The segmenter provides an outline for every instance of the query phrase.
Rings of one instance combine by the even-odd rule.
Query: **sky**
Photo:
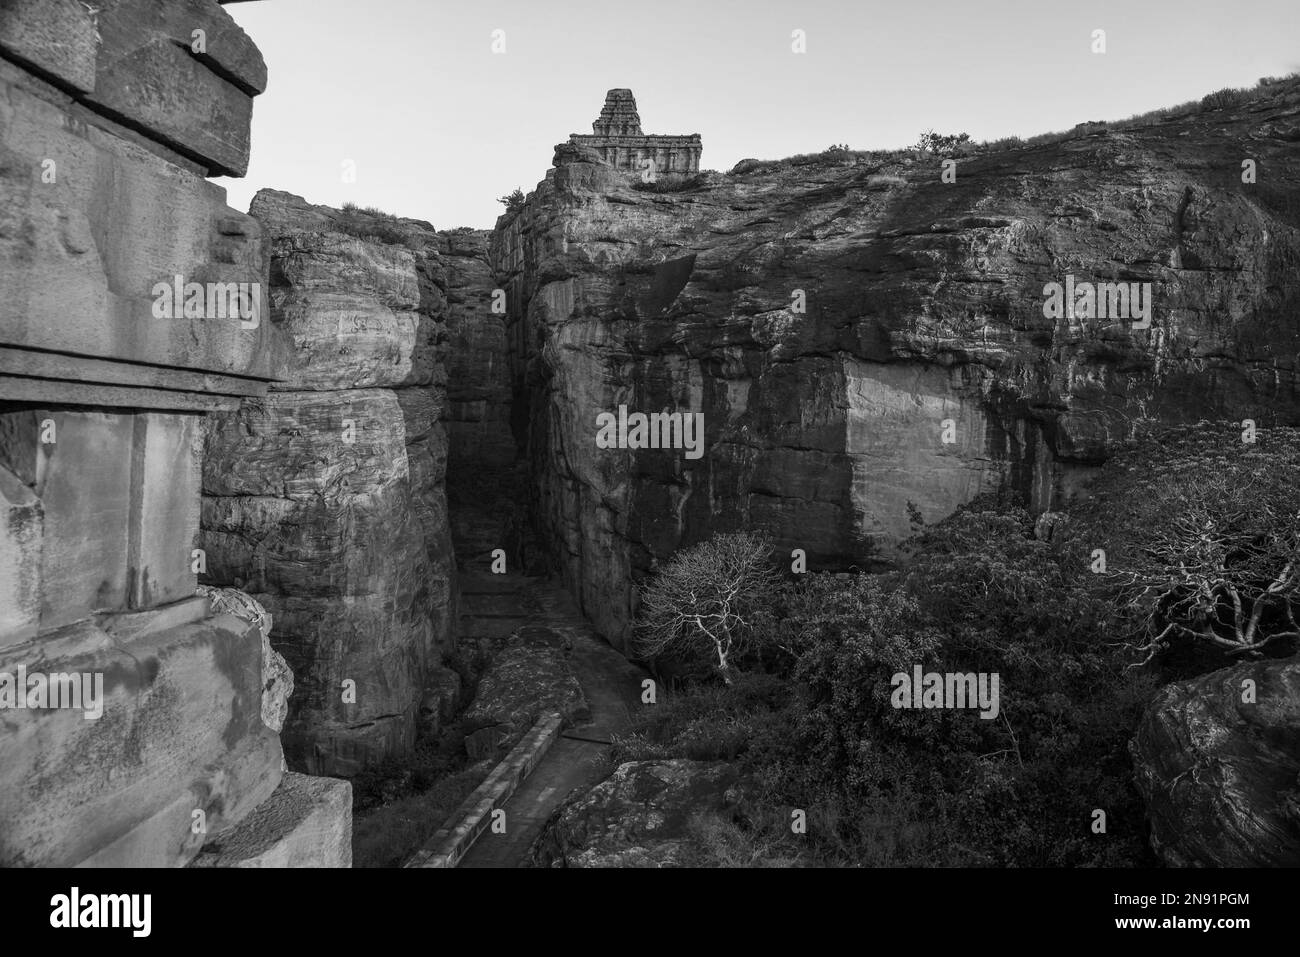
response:
[[[701,133],[702,168],[726,171],[743,158],[773,159],[844,143],[857,150],[908,147],[927,128],[981,140],[1067,129],[1082,121],[1115,119],[1190,100],[1224,87],[1252,86],[1259,77],[1300,71],[1300,0],[653,0],[254,0],[225,6],[263,52],[269,72],[268,89],[254,101],[251,163],[245,179],[219,178],[231,206],[245,211],[256,189],[272,186],[333,207],[349,202],[431,222],[436,228],[490,228],[503,208],[496,200],[517,187],[530,192],[550,168],[554,146],[576,132],[589,134],[609,88],[632,88],[645,133]],[[1105,30],[1105,53],[1093,53],[1094,30]],[[795,30],[803,31],[805,53],[793,52]]]

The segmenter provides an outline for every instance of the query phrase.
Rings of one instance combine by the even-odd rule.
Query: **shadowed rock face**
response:
[[[1300,88],[1293,82],[1272,87],[1251,104],[1127,130],[1084,133],[1062,142],[959,160],[955,183],[942,183],[940,159],[829,159],[797,165],[745,162],[735,174],[707,173],[673,191],[646,191],[575,147],[557,148],[556,165],[520,211],[499,220],[491,248],[498,281],[507,290],[519,394],[527,396],[528,442],[538,520],[584,609],[614,642],[625,642],[635,602],[634,583],[652,560],[726,527],[764,528],[783,549],[804,548],[813,569],[888,561],[908,526],[908,501],[934,522],[982,490],[1016,490],[1038,510],[1056,507],[1122,442],[1148,427],[1212,417],[1251,418],[1263,426],[1299,422],[1295,269],[1300,262]],[[596,448],[597,414],[631,410],[704,412],[707,453],[695,461],[676,451]],[[1122,321],[1076,322],[1044,316],[1045,285],[1074,281],[1150,283],[1154,309],[1149,330]],[[1240,181],[1245,158],[1257,161],[1258,183]]]
[[[1234,867],[1300,866],[1300,659],[1248,662],[1162,688],[1149,708],[1131,745],[1136,779],[1148,806],[1153,850],[1170,866]]]

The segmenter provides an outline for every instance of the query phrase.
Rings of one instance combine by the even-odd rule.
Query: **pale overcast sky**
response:
[[[543,178],[555,146],[574,132],[589,133],[609,87],[632,88],[646,133],[701,133],[702,168],[726,170],[745,157],[776,158],[845,143],[856,149],[903,147],[925,129],[968,133],[977,140],[1061,130],[1086,120],[1114,119],[1200,97],[1210,91],[1300,70],[1300,0],[656,0],[644,3],[589,0],[260,0],[225,7],[261,49],[269,67],[269,88],[254,102],[251,166],[245,180],[221,179],[233,207],[245,209],[258,187],[281,188],[334,207],[349,201],[429,221],[437,227],[490,227],[503,207],[494,200],[517,186],[528,192]],[[1106,53],[1090,52],[1095,29],[1106,30]],[[792,30],[806,34],[806,54],[792,53]],[[504,31],[505,53],[492,52],[495,30]],[[343,161],[355,163],[355,182],[343,182]]]

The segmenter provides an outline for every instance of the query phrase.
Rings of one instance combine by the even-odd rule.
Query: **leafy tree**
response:
[[[642,588],[641,628],[636,640],[639,652],[647,658],[673,652],[713,656],[717,672],[726,684],[732,684],[731,657],[752,644],[756,633],[754,626],[757,617],[768,604],[779,579],[770,559],[771,545],[748,532],[723,533],[678,553],[657,568],[655,576]]]
[[[525,195],[520,188],[516,188],[509,194],[503,197],[499,197],[497,201],[505,205],[508,212],[515,212],[523,207],[525,200]]]

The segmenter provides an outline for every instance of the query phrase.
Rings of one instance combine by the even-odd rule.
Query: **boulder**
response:
[[[491,741],[512,743],[524,734],[542,714],[559,713],[567,726],[590,718],[590,709],[582,688],[561,647],[536,644],[519,644],[506,647],[497,653],[480,678],[475,697],[462,716],[466,727],[472,732],[480,730],[505,729],[509,732],[502,738],[502,732],[480,736],[473,747],[481,751]]]
[[[605,780],[569,799],[556,813],[531,851],[535,866],[566,867],[669,867],[690,865],[692,848],[691,823],[698,815],[742,816],[748,782],[734,764],[674,759],[673,760],[624,762]]]
[[[1300,867],[1300,658],[1247,662],[1163,687],[1149,706],[1131,744],[1136,783],[1146,802],[1154,851],[1167,865],[1181,867]]]

